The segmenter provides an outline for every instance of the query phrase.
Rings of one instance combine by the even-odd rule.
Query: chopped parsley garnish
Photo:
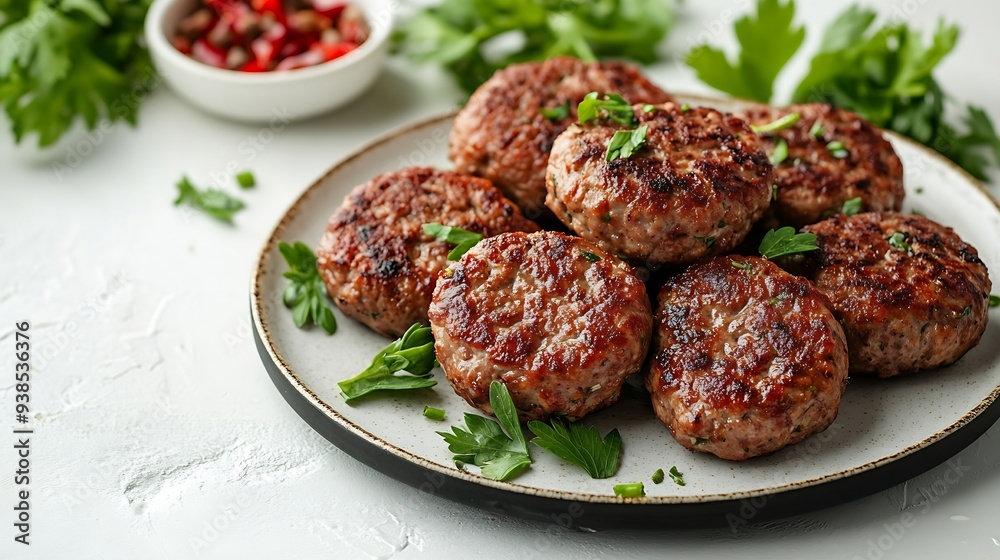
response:
[[[719,229],[722,229],[728,226],[727,222],[723,221],[725,220],[720,220],[717,225],[718,230]]]
[[[690,111],[691,108],[689,104],[682,104],[680,107],[680,111],[682,112],[686,112]]]
[[[600,118],[608,119],[625,126],[634,126],[637,121],[631,106],[624,98],[617,94],[606,94],[600,100],[598,92],[591,92],[585,96],[577,107],[578,121],[581,125]]]
[[[847,158],[849,155],[844,143],[840,141],[832,141],[827,144],[827,148],[835,158],[842,159]]]
[[[615,495],[619,497],[641,497],[645,496],[644,487],[642,482],[637,482],[633,483],[624,483],[615,485],[613,488]]]
[[[710,248],[714,243],[716,239],[715,237],[711,236],[704,237],[700,236],[694,236],[694,240],[695,239],[705,245],[706,248]]]
[[[842,209],[842,213],[847,216],[852,216],[859,213],[862,208],[862,197],[857,197],[848,200],[843,203]]]
[[[532,463],[513,402],[505,385],[497,381],[493,381],[490,386],[490,404],[499,422],[480,416],[468,413],[464,414],[465,428],[453,426],[451,432],[437,432],[446,441],[455,461],[480,467],[482,475],[491,479],[503,481],[510,480],[519,474]]]
[[[773,259],[781,256],[812,251],[817,249],[816,235],[812,233],[796,233],[794,227],[786,226],[776,230],[770,230],[764,237],[759,247],[760,254],[767,259]]]
[[[906,240],[909,236],[905,233],[901,232],[896,232],[890,236],[887,240],[891,246],[909,253],[913,250],[910,245]]]
[[[243,202],[218,189],[208,189],[200,191],[191,183],[187,177],[183,176],[181,180],[177,183],[178,195],[174,202],[175,206],[185,202],[191,206],[204,212],[226,223],[232,223],[232,216],[245,207]]]
[[[436,421],[444,421],[446,414],[445,410],[429,406],[425,406],[423,412],[423,416]]]
[[[550,120],[557,121],[563,120],[569,116],[571,109],[570,101],[568,99],[565,103],[552,108],[540,108],[540,113],[546,118]]]
[[[291,244],[280,242],[278,247],[290,269],[282,274],[291,281],[283,293],[283,304],[292,310],[293,321],[297,327],[301,328],[311,323],[319,326],[330,335],[334,334],[337,328],[336,320],[326,300],[326,291],[324,283],[316,267],[316,257],[308,246],[300,242]]]
[[[785,161],[788,156],[788,146],[786,140],[778,138],[774,150],[769,159],[770,159],[771,164],[776,166]]]
[[[824,129],[824,125],[818,120],[814,122],[809,131],[809,135],[815,138],[819,138],[823,135]]]
[[[236,174],[235,178],[237,182],[240,187],[245,189],[253,187],[256,185],[255,176],[251,171],[243,171]]]
[[[758,134],[766,134],[785,129],[791,127],[799,121],[801,116],[797,111],[786,115],[767,124],[758,126],[754,125],[751,125],[751,129]]]
[[[645,144],[647,131],[648,129],[647,125],[643,125],[634,130],[617,130],[609,143],[605,157],[607,162],[611,162],[617,159],[627,159],[640,148]]]
[[[580,467],[593,478],[598,479],[611,477],[617,471],[622,440],[619,431],[615,429],[611,431],[602,439],[596,426],[586,427],[578,423],[566,424],[558,420],[552,420],[551,425],[538,421],[529,422],[528,427],[536,437],[531,442],[563,459]]]
[[[674,466],[667,472],[674,483],[680,486],[685,486],[686,484],[683,478],[683,473],[679,472],[676,466]]]
[[[655,471],[651,477],[652,482],[655,484],[659,484],[663,482],[665,478],[665,474],[662,468]]]
[[[350,404],[356,399],[374,391],[385,390],[403,390],[433,387],[437,382],[431,378],[431,371],[437,364],[434,348],[434,340],[430,327],[424,327],[418,323],[411,326],[402,337],[391,343],[374,357],[370,366],[356,376],[338,383],[346,402]],[[397,372],[405,372],[410,375],[396,375]]]
[[[731,259],[731,265],[735,268],[743,270],[747,272],[752,272],[753,269],[751,264],[746,262],[742,262],[735,260]]]
[[[960,318],[964,317],[970,314],[971,310],[971,306],[966,306],[958,316]]]
[[[771,198],[772,202],[777,200],[778,188],[777,184],[772,184],[771,189]]]
[[[658,109],[655,105],[649,104],[644,104],[641,110],[645,113],[651,113],[657,110]]]
[[[595,263],[601,260],[600,256],[599,256],[594,253],[587,251],[580,251],[580,255],[586,260],[591,263]]]
[[[990,308],[996,307],[1000,306],[1000,296],[999,296],[992,294],[989,297],[988,304]]]
[[[434,222],[422,225],[424,233],[441,241],[456,245],[448,254],[447,258],[453,261],[458,260],[470,249],[483,239],[483,235],[478,233],[468,231],[458,227],[447,226]]]

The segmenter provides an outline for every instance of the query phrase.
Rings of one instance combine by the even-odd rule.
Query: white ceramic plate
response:
[[[278,241],[300,240],[315,247],[330,216],[353,187],[381,173],[414,164],[450,168],[446,149],[453,118],[450,114],[392,132],[350,156],[309,188],[284,216],[263,249],[252,283],[252,313],[261,355],[273,380],[293,407],[318,430],[337,445],[383,472],[429,491],[492,509],[540,519],[568,511],[573,524],[590,526],[659,524],[666,517],[683,524],[725,521],[728,513],[748,520],[746,500],[751,500],[753,521],[782,516],[837,503],[875,492],[933,467],[973,441],[998,418],[1000,405],[991,407],[1000,392],[1000,324],[990,322],[980,345],[951,367],[914,376],[887,380],[851,379],[835,423],[828,430],[770,456],[735,464],[679,446],[654,416],[647,400],[626,394],[618,404],[586,418],[603,432],[618,427],[624,442],[620,469],[612,479],[596,480],[545,451],[532,446],[533,466],[510,483],[498,482],[457,470],[443,439],[434,432],[460,422],[464,412],[474,411],[451,390],[439,369],[436,389],[371,398],[355,406],[346,405],[335,383],[359,373],[389,341],[338,313],[339,331],[332,337],[318,329],[298,330],[281,302],[285,265],[276,247]],[[991,270],[1000,270],[1000,212],[996,203],[974,179],[940,156],[902,137],[889,136],[904,164],[907,193],[904,211],[918,210],[930,218],[950,226],[975,247]],[[645,481],[647,496],[636,501],[614,497],[614,483]],[[676,466],[685,475],[686,486],[650,483],[652,472]],[[681,102],[733,110],[737,102],[681,96]],[[447,422],[434,422],[421,416],[424,404],[446,409]]]

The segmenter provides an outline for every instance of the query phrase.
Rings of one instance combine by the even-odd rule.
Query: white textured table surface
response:
[[[12,347],[14,321],[30,320],[34,346],[31,547],[13,543],[15,454],[10,433],[0,438],[0,558],[410,558],[425,555],[430,558],[731,557],[1000,558],[1000,427],[995,427],[956,458],[957,471],[943,465],[903,485],[847,505],[764,526],[730,530],[582,533],[496,516],[421,493],[357,463],[313,432],[284,402],[267,377],[252,343],[248,311],[248,279],[260,245],[282,212],[303,188],[349,151],[389,128],[454,107],[459,95],[439,72],[394,59],[374,89],[348,109],[273,132],[211,118],[182,103],[170,91],[156,91],[142,107],[139,127],[115,126],[59,179],[50,161],[66,162],[64,148],[42,155],[0,139],[0,347]],[[930,30],[941,15],[963,27],[962,40],[937,74],[947,90],[1000,118],[1000,72],[998,68],[1000,2],[900,0],[876,3],[882,14],[905,13],[909,21]],[[175,181],[184,173],[203,185],[230,163],[256,171],[258,188],[239,194],[248,204],[232,228],[171,206]],[[730,41],[732,15],[748,9],[748,0],[689,2],[666,48],[681,52],[700,35],[724,29],[717,41]],[[649,69],[653,79],[669,90],[707,92],[684,67],[669,63]],[[799,2],[811,32],[806,45],[817,43],[820,28],[843,7],[838,2]],[[2,426],[13,417],[12,355],[2,351]]]

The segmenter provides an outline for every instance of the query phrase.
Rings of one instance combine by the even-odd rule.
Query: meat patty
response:
[[[726,253],[739,244],[770,203],[773,170],[761,142],[744,121],[709,108],[687,108],[668,103],[646,112],[640,104],[633,107],[639,126],[648,126],[644,146],[629,157],[606,161],[606,150],[614,134],[625,127],[611,121],[599,120],[584,125],[574,124],[556,139],[548,165],[546,205],[572,230],[615,254],[655,267],[688,263],[716,254]]]
[[[667,283],[660,292],[653,355],[646,381],[656,413],[679,443],[691,450],[711,453],[725,459],[740,460],[771,453],[823,430],[834,421],[848,378],[848,353],[844,333],[833,314],[827,298],[806,279],[789,274],[767,260],[757,257],[726,256],[693,266]]]
[[[611,61],[587,63],[568,57],[556,57],[540,63],[535,62],[512,65],[497,72],[476,91],[456,117],[450,143],[450,155],[457,171],[490,179],[532,219],[550,217],[544,206],[545,192],[545,170],[553,140],[576,119],[576,105],[590,92],[617,93],[633,103],[660,103],[670,100],[669,96],[646,79],[634,65]],[[541,109],[554,109],[568,103],[571,108],[564,119],[549,119],[541,113]]]
[[[506,385],[522,421],[544,420],[555,414],[573,421],[618,400],[625,377],[640,370],[649,344],[653,319],[645,288],[622,261],[585,240],[554,232],[510,233],[484,240],[441,274],[429,312],[437,357],[454,391],[474,407],[491,414],[489,386],[495,379]]]
[[[841,212],[844,201],[861,197],[863,211],[897,211],[901,209],[904,196],[902,164],[888,141],[883,138],[882,131],[854,113],[826,104],[801,104],[784,108],[756,107],[738,115],[754,125],[761,126],[792,113],[799,113],[800,119],[793,126],[763,135],[768,154],[772,154],[779,139],[787,143],[788,157],[775,166],[776,195],[775,220],[778,224],[799,227],[816,222]]]
[[[804,228],[817,235],[819,249],[809,256],[813,269],[809,274],[818,288],[829,296],[847,335],[852,371],[887,377],[929,369],[954,363],[978,343],[987,325],[989,295],[992,287],[985,264],[981,261],[975,248],[962,241],[954,231],[921,216],[892,213],[863,213],[851,217],[839,216]]]
[[[459,227],[489,236],[511,231],[537,231],[537,226],[529,220],[487,180],[429,168],[408,168],[383,174],[354,189],[330,220],[317,250],[317,265],[330,295],[342,312],[386,336],[399,337],[414,323],[427,324],[427,311],[439,271],[445,267],[451,246],[422,233],[423,224],[433,222]]]

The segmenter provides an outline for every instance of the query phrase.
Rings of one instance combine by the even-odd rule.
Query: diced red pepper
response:
[[[256,60],[252,60],[244,64],[240,69],[241,71],[246,72],[265,72],[268,70],[266,67],[262,67]]]
[[[313,50],[318,50],[323,53],[323,57],[324,61],[329,61],[340,57],[356,49],[357,45],[353,43],[343,42],[332,44],[317,42],[312,47]]]
[[[313,9],[317,12],[335,21],[337,20],[348,4],[342,0],[313,0],[312,3]]]

